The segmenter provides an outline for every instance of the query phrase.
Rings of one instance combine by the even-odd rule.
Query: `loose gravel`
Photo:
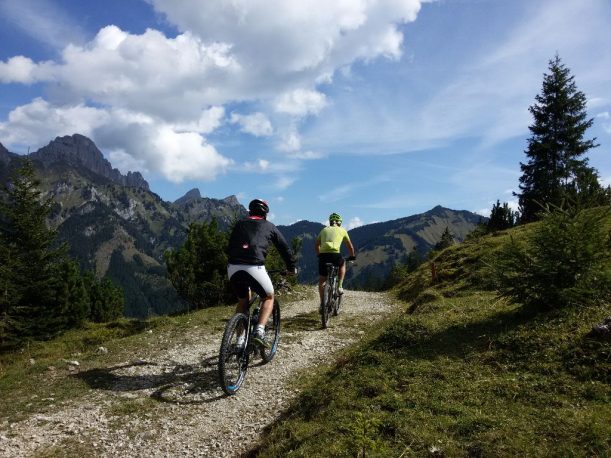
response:
[[[231,457],[238,456],[255,446],[264,428],[274,422],[298,394],[293,382],[305,369],[330,361],[335,352],[359,339],[367,326],[371,326],[396,308],[396,303],[386,294],[346,290],[339,317],[331,317],[329,327],[323,331],[316,311],[318,307],[317,294],[312,290],[308,297],[284,304],[286,298],[281,298],[283,328],[277,354],[271,363],[263,365],[259,359],[252,361],[245,384],[236,396],[226,397],[218,385],[217,361],[221,335],[202,336],[201,330],[192,329],[191,345],[180,344],[167,351],[143,355],[141,359],[99,369],[99,378],[94,370],[89,370],[88,380],[92,388],[90,393],[73,402],[57,406],[18,422],[0,424],[0,457],[61,456],[98,456],[102,457],[135,456],[157,457],[180,456]]]

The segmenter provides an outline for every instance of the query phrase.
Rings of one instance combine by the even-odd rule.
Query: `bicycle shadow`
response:
[[[226,396],[219,387],[217,367],[218,354],[205,356],[200,363],[192,364],[182,364],[171,361],[164,362],[144,361],[137,361],[104,368],[96,368],[77,373],[71,376],[84,380],[92,389],[109,391],[120,393],[133,392],[145,393],[152,398],[160,402],[183,404],[200,404],[213,402]]]
[[[297,314],[297,315],[287,318],[282,317],[282,330],[287,332],[306,331],[316,331],[320,330],[321,323],[320,320],[320,316],[317,310],[310,312]]]

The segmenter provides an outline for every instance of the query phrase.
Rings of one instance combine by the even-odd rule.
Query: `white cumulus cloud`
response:
[[[301,137],[295,129],[292,129],[284,135],[282,139],[280,144],[278,145],[278,149],[285,152],[294,153],[298,152],[301,148]]]
[[[364,223],[362,219],[358,216],[356,217],[351,218],[348,224],[348,230],[356,228],[364,225]]]
[[[223,171],[230,165],[231,161],[220,155],[212,145],[206,144],[200,135],[193,133],[178,133],[168,128],[163,128],[152,140],[152,144],[160,154],[156,157],[160,163],[160,168],[169,180],[175,182],[180,182],[186,179],[196,179],[209,180],[214,178],[216,174]]]
[[[6,122],[0,122],[0,138],[4,144],[18,144],[30,146],[33,151],[44,145],[57,136],[71,135],[75,133],[79,133],[88,136],[92,136],[94,130],[109,121],[109,115],[107,111],[82,104],[67,106],[55,106],[41,98],[36,98],[30,103],[16,108],[10,112]]]
[[[326,98],[325,94],[312,90],[298,89],[284,94],[278,98],[275,105],[276,111],[296,116],[303,116],[311,114],[318,114],[326,105]]]
[[[241,131],[258,137],[272,135],[273,131],[272,125],[268,117],[263,112],[257,112],[247,115],[243,115],[236,113],[231,113],[231,123],[240,125]]]
[[[46,97],[14,109],[0,126],[0,141],[6,144],[39,144],[59,135],[80,133],[88,136],[124,167],[139,166],[177,182],[186,179],[212,179],[232,166],[232,160],[223,156],[206,137],[224,123],[226,105],[255,103],[263,109],[252,114],[231,114],[230,125],[255,136],[277,135],[276,143],[281,151],[296,153],[292,160],[317,158],[314,152],[301,152],[301,138],[296,125],[288,132],[271,128],[270,115],[292,119],[319,114],[329,103],[325,94],[317,88],[322,84],[332,84],[335,72],[358,61],[366,62],[378,58],[398,59],[402,52],[402,24],[415,20],[421,6],[421,0],[312,0],[305,2],[277,0],[148,0],[155,10],[180,31],[175,37],[150,27],[140,34],[127,32],[114,24],[105,26],[88,42],[79,31],[57,33],[45,17],[56,18],[56,24],[70,24],[70,19],[48,0],[9,0],[0,3],[0,11],[12,17],[28,17],[40,25],[36,38],[57,47],[59,58],[37,62],[26,56],[13,56],[0,63],[0,83],[46,84]],[[290,185],[287,179],[279,181],[280,188]]]
[[[38,67],[31,59],[23,56],[16,56],[9,59],[5,62],[0,61],[0,82],[5,83],[20,83],[29,84],[35,81],[37,77],[35,74]]]

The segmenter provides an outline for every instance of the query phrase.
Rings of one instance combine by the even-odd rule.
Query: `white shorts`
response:
[[[259,295],[268,296],[274,294],[274,287],[265,267],[260,265],[253,265],[229,264],[227,270],[229,279],[232,286],[238,297],[245,297],[247,293],[244,288],[249,287]]]

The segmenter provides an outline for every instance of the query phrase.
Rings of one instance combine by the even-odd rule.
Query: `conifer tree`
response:
[[[450,231],[448,226],[447,225],[442,235],[440,241],[435,245],[433,251],[440,251],[454,244],[455,242],[453,234]]]
[[[228,240],[227,234],[218,230],[218,223],[214,220],[209,223],[194,223],[190,225],[186,242],[181,248],[166,253],[165,257],[169,278],[180,295],[196,307],[201,308],[216,305],[230,299],[230,293],[226,276],[227,256],[226,252]]]
[[[19,331],[16,316],[18,312],[18,297],[16,289],[16,284],[14,276],[14,261],[9,248],[1,232],[0,233],[0,346],[7,344]]]
[[[13,331],[28,336],[42,337],[53,334],[57,329],[57,318],[61,311],[56,300],[58,273],[58,267],[67,260],[66,253],[66,245],[56,246],[56,233],[47,227],[46,218],[49,213],[52,203],[50,199],[43,199],[41,194],[32,163],[26,160],[12,175],[11,179],[5,190],[7,199],[0,201],[0,237],[4,242],[4,256],[10,258],[12,295],[9,306],[14,312],[12,320],[14,324]]]
[[[114,286],[110,279],[106,278],[100,280],[96,279],[93,273],[89,271],[83,275],[84,283],[89,296],[90,308],[89,320],[96,322],[107,322],[118,318],[123,315],[125,302],[123,290]]]
[[[78,263],[72,260],[67,260],[59,266],[58,271],[55,302],[58,313],[55,318],[56,319],[58,328],[71,328],[79,325],[90,316],[90,299]]]
[[[530,222],[538,219],[537,215],[546,205],[561,206],[564,200],[576,200],[588,196],[587,206],[594,205],[606,196],[599,184],[596,171],[588,165],[588,159],[584,156],[587,151],[598,146],[595,139],[584,139],[586,132],[594,121],[586,115],[586,95],[578,90],[571,72],[561,61],[557,54],[549,63],[549,73],[544,75],[541,93],[535,97],[536,102],[528,109],[535,120],[529,128],[531,132],[526,153],[528,161],[521,164],[520,193],[518,194],[521,213],[521,222]]]
[[[501,205],[499,200],[492,206],[491,214],[486,226],[488,232],[498,231],[510,228],[514,226],[516,221],[516,215],[509,207],[508,203],[506,202]]]

